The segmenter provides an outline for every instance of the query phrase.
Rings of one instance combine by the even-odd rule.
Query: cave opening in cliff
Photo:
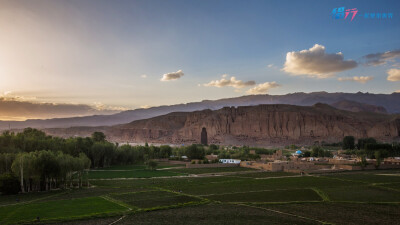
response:
[[[207,134],[206,128],[204,127],[202,128],[201,137],[201,144],[204,145],[208,145]]]

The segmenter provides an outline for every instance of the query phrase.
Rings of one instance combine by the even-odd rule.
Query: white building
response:
[[[219,162],[222,163],[227,163],[236,164],[240,164],[241,160],[235,159],[219,159]]]

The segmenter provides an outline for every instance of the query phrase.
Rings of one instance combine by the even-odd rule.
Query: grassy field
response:
[[[89,179],[104,179],[123,178],[150,178],[155,177],[176,176],[180,176],[187,175],[187,174],[175,172],[171,172],[170,170],[152,170],[140,169],[142,170],[122,171],[114,171],[110,170],[100,171],[90,171],[89,174]]]
[[[322,201],[321,197],[314,191],[310,189],[290,189],[288,190],[281,190],[265,191],[245,192],[241,193],[219,194],[215,194],[203,196],[209,199],[217,201],[226,202],[285,202],[308,201]]]
[[[297,215],[309,218],[314,218],[323,221],[328,221],[333,224],[346,224],[350,225],[365,224],[399,224],[398,219],[400,215],[400,206],[391,204],[382,204],[378,205],[374,204],[338,203],[298,203],[294,204],[283,204],[265,205],[261,204],[256,206],[264,208],[292,214],[293,213]]]
[[[209,174],[218,173],[228,173],[232,172],[249,171],[255,171],[255,170],[250,168],[236,167],[224,167],[222,168],[186,168],[172,169],[171,171],[179,173],[192,174],[206,174],[211,173]]]
[[[76,219],[87,217],[119,213],[129,210],[127,208],[107,200],[100,197],[90,197],[88,198],[81,198],[66,200],[61,200],[42,202],[37,203],[37,202],[25,204],[20,204],[0,207],[0,224],[12,224],[16,222],[31,222],[37,220],[36,218],[39,217],[41,221],[51,220]]]
[[[169,164],[161,163],[157,168],[157,170],[148,170],[146,165],[122,165],[90,170],[88,174],[89,179],[104,179],[127,178],[147,178],[158,177],[179,176],[183,176],[188,175],[172,168],[179,168],[185,165],[175,164]],[[86,179],[86,174],[85,177]]]
[[[117,220],[116,224],[274,224],[396,224],[400,215],[400,170],[347,172],[336,174],[330,174],[303,176],[296,174],[277,172],[262,172],[240,168],[213,168],[191,169],[175,168],[164,165],[165,170],[151,171],[146,170],[143,165],[134,165],[109,168],[105,170],[90,171],[97,177],[90,180],[91,188],[74,189],[37,193],[21,194],[17,196],[0,196],[0,224],[9,224],[33,221],[38,215],[41,219],[40,224],[52,223],[63,224],[109,224]],[[141,179],[124,179],[124,173],[134,174],[126,178],[149,177]],[[201,176],[177,176],[177,174],[192,174]],[[148,176],[143,174],[149,172]]]
[[[133,207],[144,209],[149,209],[153,208],[158,207],[172,206],[192,202],[200,202],[201,200],[200,198],[190,197],[192,196],[183,195],[166,191],[147,191],[145,192],[128,193],[122,194],[115,194],[111,196],[113,198],[128,204]]]

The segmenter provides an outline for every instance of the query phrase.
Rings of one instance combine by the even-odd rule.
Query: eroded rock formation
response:
[[[373,113],[353,112],[339,110],[324,104],[317,104],[313,106],[274,105],[265,105],[238,107],[226,107],[217,111],[208,110],[189,112],[178,112],[143,120],[134,121],[128,124],[110,127],[102,127],[96,129],[106,133],[109,140],[123,142],[144,143],[142,142],[177,144],[201,143],[201,134],[203,126],[207,131],[208,143],[261,146],[267,146],[291,144],[311,144],[315,142],[339,142],[346,136],[351,135],[357,138],[373,137],[381,141],[389,142],[400,139],[400,116]],[[55,129],[45,130],[51,134],[66,136],[78,135],[82,136],[85,132],[76,128],[59,130]],[[87,128],[87,135],[97,128]]]

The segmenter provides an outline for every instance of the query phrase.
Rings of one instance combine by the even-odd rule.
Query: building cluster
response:
[[[299,157],[303,153],[299,150],[295,151],[289,158],[283,155],[282,149],[271,155],[260,155],[260,160],[256,161],[242,161],[240,164],[241,167],[245,167],[276,172],[280,171],[291,172],[324,172],[346,170],[378,169],[383,169],[400,168],[400,158],[386,158],[377,166],[376,160],[372,159],[367,159],[367,165],[361,167],[359,158],[353,157],[347,155],[335,154],[333,158],[323,157]]]

